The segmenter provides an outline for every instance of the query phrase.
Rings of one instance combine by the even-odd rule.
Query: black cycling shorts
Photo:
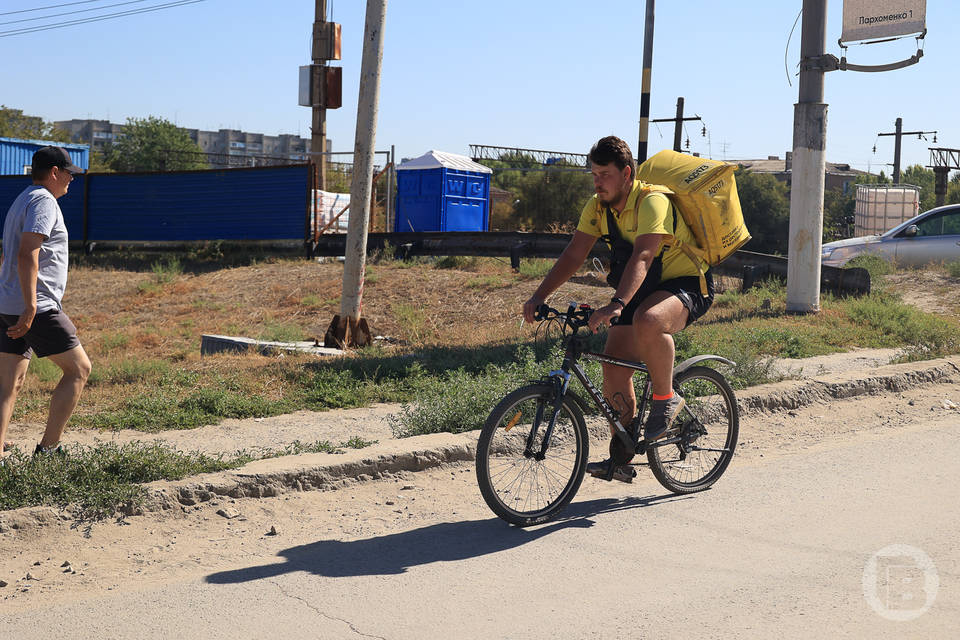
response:
[[[642,286],[622,311],[620,316],[613,321],[612,325],[631,325],[634,314],[644,300],[657,291],[667,291],[678,297],[688,311],[687,326],[704,315],[713,303],[714,295],[714,286],[711,273],[708,269],[705,275],[708,291],[708,296],[701,295],[700,282],[699,276],[688,276],[676,278],[660,282],[652,287]]]

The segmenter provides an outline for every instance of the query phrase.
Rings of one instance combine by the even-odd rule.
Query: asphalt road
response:
[[[689,497],[668,496],[646,472],[633,486],[588,479],[561,521],[531,529],[513,529],[490,515],[476,493],[471,465],[416,474],[417,498],[402,505],[396,520],[361,521],[351,509],[358,502],[379,504],[394,487],[372,482],[340,491],[289,496],[271,512],[285,534],[257,544],[220,542],[207,549],[210,558],[188,570],[138,582],[136,576],[117,576],[117,587],[6,608],[0,601],[0,638],[231,638],[758,638],[949,638],[960,628],[960,489],[957,482],[960,419],[954,413],[894,429],[866,429],[848,437],[737,459],[713,490]]]

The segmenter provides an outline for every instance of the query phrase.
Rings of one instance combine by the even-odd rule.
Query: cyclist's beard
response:
[[[607,192],[603,194],[598,193],[597,196],[599,202],[602,206],[607,207],[617,204],[623,196],[623,190],[621,189],[614,192]]]

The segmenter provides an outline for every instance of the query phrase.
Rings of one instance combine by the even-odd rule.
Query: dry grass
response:
[[[310,358],[288,357],[281,361],[251,354],[200,358],[201,334],[220,334],[274,340],[321,339],[332,317],[339,312],[343,267],[338,261],[314,262],[301,259],[276,259],[269,262],[237,267],[159,276],[152,270],[80,266],[72,267],[63,307],[78,326],[79,336],[94,365],[94,375],[81,400],[76,416],[87,416],[118,407],[124,399],[150,393],[162,380],[181,375],[179,393],[200,390],[220,379],[228,379],[239,393],[256,394],[268,400],[282,400],[291,373]],[[428,262],[368,264],[363,313],[374,333],[421,347],[437,345],[470,347],[530,337],[531,326],[519,327],[519,309],[540,281],[513,272],[506,260],[468,258],[460,269],[441,269]],[[41,422],[58,372],[43,360],[32,365],[14,420]],[[608,291],[588,284],[570,283],[554,299],[603,302]]]

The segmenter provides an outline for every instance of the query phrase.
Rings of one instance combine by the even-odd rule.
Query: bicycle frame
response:
[[[647,369],[644,364],[624,360],[600,353],[583,350],[584,338],[577,334],[577,327],[572,327],[574,332],[568,339],[563,360],[560,369],[549,372],[547,378],[556,382],[558,387],[552,414],[537,457],[542,459],[548,447],[555,423],[570,383],[571,374],[579,380],[603,415],[614,428],[618,436],[630,450],[636,446],[635,436],[622,424],[619,414],[596,387],[583,369],[576,361],[582,357],[586,359],[620,366],[647,373]],[[645,384],[645,390],[641,397],[637,399],[640,412],[642,411],[650,391],[650,382],[648,377]],[[534,428],[529,437],[527,450],[529,451],[535,436]],[[575,306],[571,305],[571,313]],[[534,424],[539,424],[539,419]]]
[[[564,357],[560,369],[549,372],[547,379],[554,382],[557,386],[555,401],[539,453],[533,454],[532,449],[537,429],[543,416],[540,408],[528,438],[526,451],[541,460],[545,457],[556,421],[569,386],[571,374],[577,378],[606,419],[614,428],[617,435],[629,449],[635,449],[639,453],[643,452],[636,448],[639,443],[638,435],[630,432],[621,421],[619,414],[596,387],[577,361],[581,358],[631,369],[647,375],[644,385],[643,393],[636,398],[636,415],[643,415],[647,403],[651,395],[652,384],[647,367],[641,363],[626,360],[601,353],[584,350],[585,337],[578,335],[579,327],[569,320],[577,308],[576,303],[571,303],[565,316],[564,327],[570,327],[573,332],[567,339]],[[689,359],[674,368],[673,376],[694,365],[707,360],[715,360],[730,365],[735,365],[731,360],[715,355],[700,355]],[[680,442],[681,438],[673,437],[654,442],[653,446],[659,447]]]

